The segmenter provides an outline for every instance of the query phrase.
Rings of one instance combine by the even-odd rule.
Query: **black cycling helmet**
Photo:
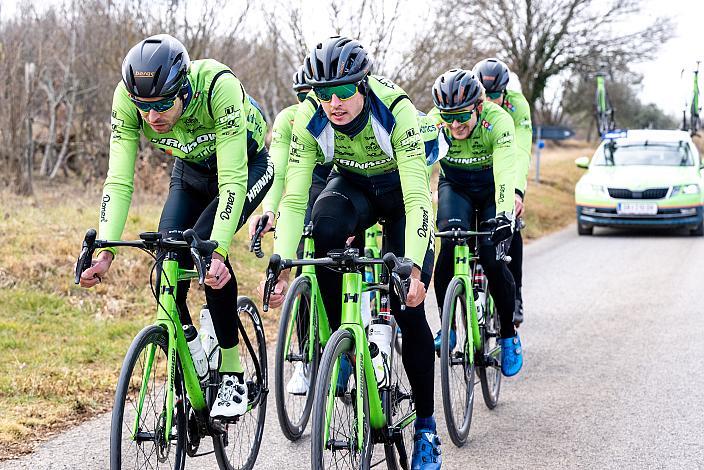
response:
[[[470,71],[459,69],[453,69],[446,72],[436,79],[432,89],[433,100],[436,107],[441,111],[452,111],[475,105],[482,99],[483,92],[483,88],[481,84],[474,74]]]
[[[481,61],[474,66],[473,72],[481,82],[487,93],[504,92],[510,79],[509,70],[505,63],[495,58],[489,58]]]
[[[296,93],[306,89],[310,89],[312,87],[306,81],[305,73],[305,69],[303,65],[293,74],[293,89]]]
[[[123,61],[122,68],[122,79],[129,93],[134,96],[141,98],[172,97],[177,95],[186,81],[187,73],[190,63],[189,55],[182,43],[170,35],[160,34],[145,39],[130,49]]]
[[[311,51],[309,56],[305,58],[304,67],[307,81],[310,86],[333,86],[360,82],[369,74],[372,64],[372,60],[363,47],[358,41],[346,37],[334,36],[316,45]]]

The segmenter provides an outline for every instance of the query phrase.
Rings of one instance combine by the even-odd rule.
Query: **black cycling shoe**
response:
[[[515,327],[519,327],[521,323],[522,323],[524,319],[523,310],[522,300],[520,299],[516,299],[515,302],[515,308],[513,318],[514,325]]]

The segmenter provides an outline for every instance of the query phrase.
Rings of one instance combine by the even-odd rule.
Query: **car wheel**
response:
[[[690,229],[690,235],[695,236],[704,236],[704,218],[694,229]]]
[[[589,226],[583,225],[578,222],[577,227],[578,235],[582,236],[583,235],[592,235],[593,233],[593,226]]]

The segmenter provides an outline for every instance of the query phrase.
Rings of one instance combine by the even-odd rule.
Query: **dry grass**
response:
[[[85,230],[96,225],[100,187],[74,188],[64,186],[42,187],[34,198],[20,198],[5,190],[0,191],[0,288],[0,438],[0,460],[31,451],[33,443],[110,408],[122,358],[134,335],[144,326],[153,321],[153,302],[148,285],[150,258],[137,250],[122,250],[104,283],[89,291],[73,285],[73,268]],[[558,146],[551,145],[542,152],[541,185],[530,181],[527,198],[527,238],[532,239],[560,228],[574,220],[573,187],[582,172],[574,166],[574,158],[591,153],[590,147],[575,142]],[[235,237],[233,250],[240,294],[255,296],[255,288],[265,270],[266,258],[259,260],[247,252],[248,246],[244,230]],[[124,237],[136,239],[140,231],[155,230],[164,197],[146,194],[137,187]],[[264,317],[270,343],[278,321],[278,311]],[[203,292],[192,286],[190,303],[195,314],[203,300]],[[167,188],[167,182],[154,182],[153,187]],[[264,245],[271,247],[269,238]]]
[[[585,170],[577,168],[574,162],[575,158],[586,155],[590,157],[593,153],[596,144],[590,145],[580,141],[568,141],[559,145],[549,142],[541,154],[540,175],[540,183],[535,183],[535,154],[534,152],[526,198],[525,220],[527,225],[524,235],[528,240],[535,239],[564,227],[575,221],[574,187],[578,179],[583,175]]]
[[[36,440],[110,408],[122,358],[135,334],[154,319],[154,309],[148,279],[151,259],[139,250],[122,250],[104,283],[89,291],[73,285],[73,268],[86,229],[96,224],[100,187],[78,189],[62,186],[43,188],[33,199],[20,198],[5,190],[0,192],[0,236],[4,242],[0,246],[0,411],[0,460],[29,451]],[[234,243],[235,265],[241,295],[255,295],[254,289],[263,275],[266,261],[257,259],[247,251],[247,243],[243,232],[236,236]],[[137,189],[124,236],[127,240],[137,238],[139,231],[155,230],[163,201],[158,197],[142,194]],[[190,299],[191,310],[196,316],[204,297],[202,290],[192,287]],[[269,314],[264,322],[270,327],[278,322],[275,314]]]

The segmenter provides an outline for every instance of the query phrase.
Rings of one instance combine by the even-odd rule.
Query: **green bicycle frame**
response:
[[[354,272],[343,274],[342,285],[342,301],[341,324],[340,329],[346,329],[353,335],[355,344],[355,363],[364,365],[356,368],[356,378],[357,384],[365,383],[369,402],[369,412],[370,428],[379,430],[387,424],[379,392],[379,388],[371,359],[366,333],[363,324],[361,310],[361,294],[370,288],[369,284],[363,281],[362,273]],[[325,440],[329,440],[330,434],[330,426],[336,391],[336,386],[331,386],[327,396],[326,405]],[[357,426],[358,435],[363,435],[364,417],[364,410],[362,394],[357,394],[356,400]],[[331,379],[332,384],[336,384],[339,371],[339,359],[333,368]],[[405,427],[416,418],[415,411],[400,423],[400,427]],[[359,450],[362,450],[363,443],[360,439],[357,444]]]
[[[170,253],[163,262],[160,283],[156,325],[162,326],[167,332],[168,342],[168,387],[166,393],[166,422],[164,430],[166,442],[171,440],[170,432],[172,428],[174,405],[174,387],[176,376],[177,355],[181,362],[183,376],[188,398],[194,410],[201,411],[207,408],[205,398],[185,337],[176,306],[176,290],[178,281],[198,278],[198,273],[194,270],[186,270],[179,268],[178,262]],[[151,343],[147,352],[147,359],[138,402],[132,438],[136,437],[155,354],[157,346]]]
[[[471,326],[472,335],[468,339],[465,352],[469,359],[470,364],[474,364],[474,354],[481,346],[481,338],[479,328],[476,306],[473,293],[473,281],[471,277],[470,267],[472,261],[476,260],[466,243],[455,244],[454,251],[455,262],[454,269],[454,277],[460,279],[464,286],[464,294],[467,307],[466,317],[467,324]]]

